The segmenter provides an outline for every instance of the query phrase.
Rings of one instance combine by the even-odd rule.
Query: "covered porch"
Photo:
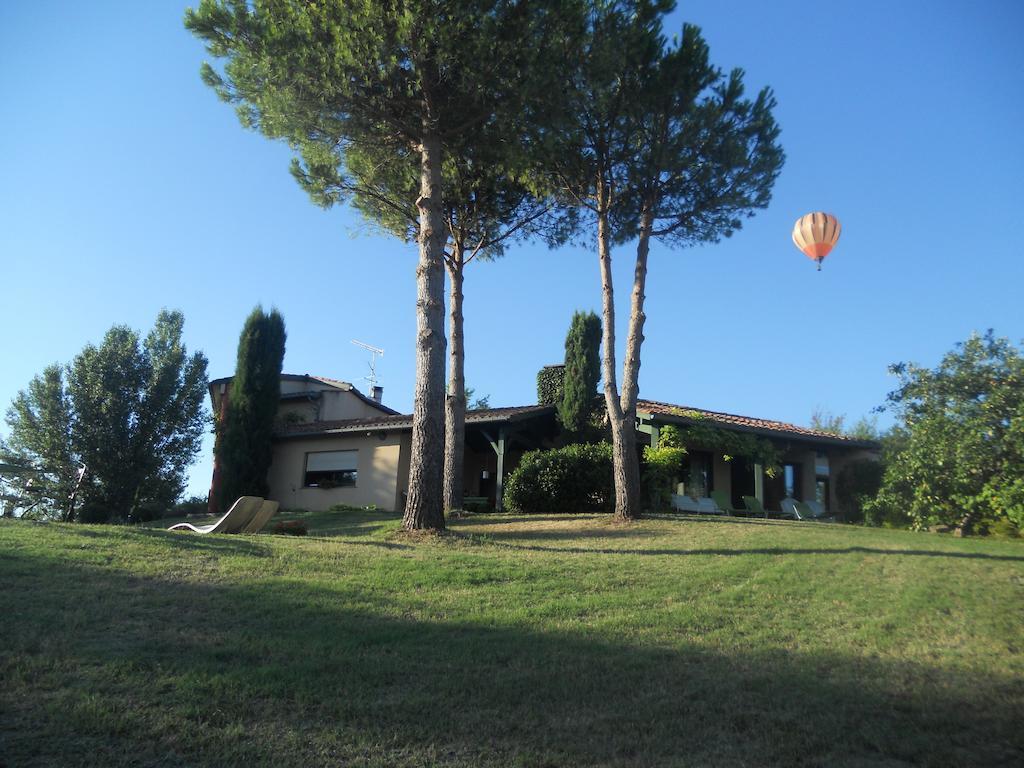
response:
[[[773,477],[758,460],[742,455],[732,455],[711,444],[687,445],[687,454],[675,493],[696,498],[708,497],[712,492],[722,492],[735,509],[744,509],[743,496],[755,497],[768,512],[780,512],[782,499],[819,503],[829,516],[839,512],[840,503],[836,496],[834,479],[846,463],[854,459],[877,455],[877,444],[822,432],[786,423],[693,409],[642,400],[638,412],[638,428],[645,444],[658,447],[663,429],[669,425],[685,428],[697,424],[712,426],[716,429],[755,436],[769,441],[780,459]]]
[[[558,434],[558,427],[552,406],[531,406],[526,407],[467,412],[464,464],[464,495],[467,502],[476,502],[500,512],[504,510],[503,497],[504,483],[510,472],[516,468],[522,455],[527,451],[552,447]]]

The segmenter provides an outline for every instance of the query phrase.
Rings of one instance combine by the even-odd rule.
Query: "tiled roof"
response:
[[[361,392],[351,383],[331,378],[306,374],[281,374],[281,381],[303,381],[316,382],[340,390],[349,392],[368,404],[386,414],[394,415],[399,413],[395,410],[388,407]],[[296,399],[316,395],[316,391],[283,394],[281,399]],[[209,387],[212,395],[216,389],[215,385],[225,384],[231,381],[232,377],[224,377],[210,381]]]
[[[800,438],[821,442],[847,445],[851,447],[878,447],[874,441],[859,440],[844,436],[783,422],[737,415],[666,403],[657,401],[639,400],[637,406],[638,413],[671,418],[683,422],[707,421],[717,426],[783,437]]]
[[[386,429],[395,430],[407,430],[412,428],[413,416],[397,414],[377,417],[293,424],[284,426],[277,431],[277,437],[283,438],[312,435],[342,434]],[[554,413],[554,407],[535,405],[526,406],[471,410],[466,413],[466,424],[480,424],[510,422]]]
[[[637,410],[639,415],[661,417],[663,421],[677,421],[681,423],[704,421],[728,429],[758,433],[766,436],[808,440],[814,442],[852,447],[877,448],[877,443],[849,438],[784,422],[743,416],[649,400],[638,400]],[[318,435],[329,435],[381,430],[411,430],[413,421],[412,414],[396,414],[367,418],[293,424],[282,427],[277,431],[277,437],[284,438]],[[511,422],[555,413],[553,406],[526,406],[484,409],[467,411],[466,420],[467,425]]]

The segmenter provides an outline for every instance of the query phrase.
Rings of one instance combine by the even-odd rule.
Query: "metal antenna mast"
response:
[[[372,393],[373,388],[377,386],[377,378],[375,368],[377,355],[384,356],[384,350],[354,339],[350,343],[371,352],[371,359],[368,364],[369,368],[369,375],[363,378],[370,384]]]

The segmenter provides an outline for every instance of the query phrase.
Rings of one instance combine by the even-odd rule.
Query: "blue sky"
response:
[[[1024,318],[1019,297],[1024,278],[1020,233],[1024,155],[1020,138],[1024,117],[1024,5],[1016,0],[973,2],[683,2],[668,26],[677,29],[685,19],[701,26],[718,66],[745,68],[748,88],[774,87],[787,160],[770,205],[729,241],[691,250],[652,249],[641,397],[806,424],[816,406],[855,420],[882,402],[892,383],[885,366],[901,359],[932,365],[953,343],[989,326],[1019,342]],[[288,174],[288,149],[247,131],[197,76],[205,51],[182,27],[183,3],[165,2],[23,2],[0,3],[0,273],[3,283],[1,406],[49,363],[68,361],[117,322],[148,330],[161,306],[184,311],[188,346],[209,356],[211,378],[232,374],[240,323],[256,303],[277,306],[285,316],[289,338],[284,370],[338,377],[365,387],[368,355],[348,342],[355,337],[387,350],[377,367],[387,404],[406,412],[412,407],[415,248],[373,233],[350,210],[314,208]],[[591,248],[549,250],[526,244],[496,263],[474,265],[467,271],[467,382],[495,405],[534,403],[536,369],[562,359],[564,332],[574,309],[600,307],[597,261]],[[810,210],[832,210],[843,222],[842,239],[820,273],[789,241],[793,221]],[[625,246],[614,255],[623,325],[633,253]],[[208,440],[188,491],[205,494],[210,470]]]

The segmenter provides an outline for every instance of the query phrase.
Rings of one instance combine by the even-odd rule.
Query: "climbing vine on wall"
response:
[[[681,409],[676,409],[675,414],[692,420],[696,423],[685,425],[667,425],[659,429],[659,446],[672,447],[698,447],[721,451],[725,460],[730,461],[735,457],[740,456],[762,465],[767,475],[773,478],[781,466],[781,452],[767,439],[751,434],[724,429],[706,423],[706,416],[698,412]]]

